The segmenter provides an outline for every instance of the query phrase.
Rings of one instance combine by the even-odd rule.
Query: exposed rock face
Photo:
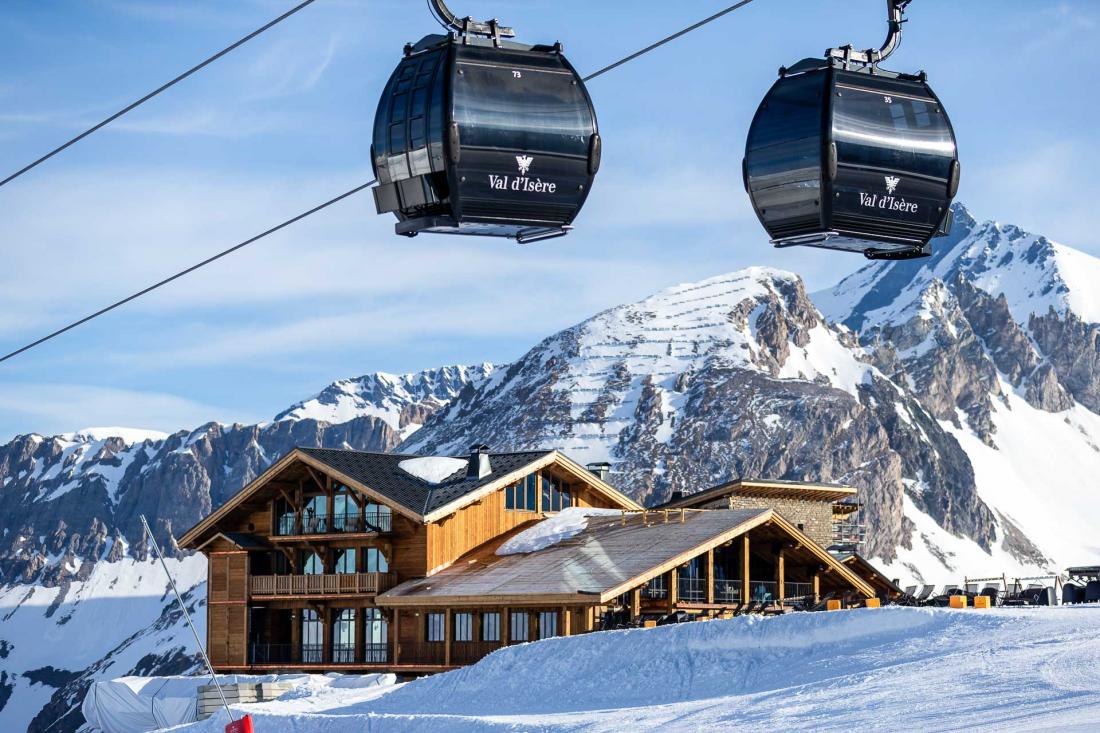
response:
[[[211,423],[163,438],[130,443],[120,438],[80,434],[47,438],[35,435],[23,436],[0,448],[0,493],[5,511],[0,514],[0,579],[39,580],[48,586],[89,571],[92,563],[105,558],[114,562],[126,556],[144,557],[146,545],[139,517],[144,514],[153,525],[158,540],[167,552],[175,551],[175,535],[185,531],[252,480],[276,460],[297,445],[380,451],[391,450],[434,412],[449,403],[469,382],[487,379],[493,367],[484,365],[475,368],[449,367],[407,376],[376,374],[334,384],[315,397],[291,408],[271,423],[258,425],[226,425]],[[66,558],[41,575],[50,556]]]
[[[971,468],[956,440],[944,432],[922,404],[867,363],[849,335],[827,326],[795,275],[755,268],[692,285],[670,289],[638,304],[616,308],[542,342],[499,377],[465,393],[401,447],[410,451],[452,453],[481,440],[501,450],[559,446],[584,461],[612,460],[614,482],[637,499],[654,504],[667,499],[673,490],[697,491],[737,476],[844,482],[861,488],[871,530],[869,551],[887,558],[906,540],[901,501],[907,477],[923,476],[924,486],[917,503],[946,527],[987,547],[993,540],[993,516],[978,497]]]

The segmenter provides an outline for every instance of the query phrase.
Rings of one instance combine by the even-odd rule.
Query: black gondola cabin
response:
[[[868,66],[852,70],[841,62],[809,59],[782,73],[760,107],[751,126],[744,163],[744,181],[757,214],[776,246],[804,245],[863,253],[872,259],[904,259],[930,255],[929,241],[950,229],[950,205],[958,190],[960,171],[955,137],[949,118],[923,75],[901,75]]]
[[[601,146],[594,108],[582,80],[563,54],[560,46],[530,46],[493,39],[433,35],[406,49],[406,54],[387,85],[377,110],[372,149],[373,166],[379,183],[374,192],[378,212],[397,214],[396,233],[411,236],[423,232],[510,237],[526,242],[566,234],[586,200],[600,164]]]

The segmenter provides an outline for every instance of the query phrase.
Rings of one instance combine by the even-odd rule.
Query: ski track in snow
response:
[[[609,733],[627,730],[695,731],[745,729],[839,731],[863,729],[946,730],[999,726],[1022,730],[1096,730],[1100,714],[1100,606],[1046,609],[946,610],[889,608],[768,618],[752,617],[552,639],[500,650],[473,667],[392,687],[388,693],[366,701],[330,688],[312,706],[305,696],[237,709],[251,713],[258,729],[305,733],[400,733],[429,730],[441,733],[504,731]],[[214,719],[175,730],[191,733],[220,733],[225,720]]]

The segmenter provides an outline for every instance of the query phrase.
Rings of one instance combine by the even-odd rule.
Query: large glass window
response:
[[[441,613],[428,613],[426,616],[426,640],[429,642],[443,642],[445,639],[445,614]]]
[[[389,506],[373,503],[368,503],[365,508],[365,531],[384,533],[392,531],[392,513]]]
[[[302,611],[301,624],[301,661],[305,664],[320,664],[323,660],[323,626],[317,612],[311,609],[306,609]]]
[[[480,147],[511,149],[582,156],[588,156],[589,137],[594,126],[587,100],[581,87],[560,69],[543,71],[526,68],[520,71],[500,65],[487,65],[460,63],[460,73],[454,86],[454,118],[460,125],[463,147]]]
[[[276,533],[283,536],[292,535],[297,532],[296,513],[290,503],[284,498],[280,497],[275,500],[274,506],[276,521]]]
[[[308,575],[319,575],[324,574],[324,564],[322,559],[318,554],[310,552],[311,553],[303,553],[302,573]]]
[[[887,91],[840,85],[841,95],[835,100],[834,135],[838,148],[839,160],[843,163],[926,175],[946,179],[950,176],[951,165],[956,155],[955,143],[942,109],[934,100],[893,94]]]
[[[560,482],[555,477],[545,472],[541,474],[542,492],[542,512],[557,512],[572,506],[572,498],[569,486]]]
[[[454,614],[454,641],[473,641],[473,613],[462,612]]]
[[[313,497],[309,499],[304,509],[304,532],[307,534],[314,534],[325,533],[328,531],[327,522],[327,497],[322,495]]]
[[[384,573],[389,572],[388,563],[382,551],[374,547],[367,547],[365,553],[365,572],[372,572]]]
[[[388,631],[387,625],[380,609],[376,608],[368,608],[363,610],[365,615],[365,663],[381,664],[388,661],[387,655]]]
[[[537,474],[531,474],[505,490],[506,497],[505,502],[507,510],[533,512],[537,511],[537,501],[538,497],[537,486]]]
[[[356,557],[357,553],[355,548],[335,549],[334,572],[338,574],[353,574],[357,572]]]
[[[514,612],[510,613],[510,632],[509,637],[511,641],[527,641],[529,638],[529,615],[525,612]]]
[[[558,613],[555,611],[545,611],[539,613],[538,635],[540,639],[544,639],[554,637],[558,635]]]
[[[356,638],[356,609],[351,609],[338,610],[333,630],[333,639],[332,662],[336,664],[350,664],[355,662]]]
[[[500,642],[500,614],[496,612],[487,612],[481,614],[481,641],[496,642]]]
[[[333,498],[333,530],[339,532],[358,532],[362,531],[358,506],[355,502],[350,488],[337,484]]]
[[[291,574],[292,570],[289,560],[283,551],[273,551],[271,555],[271,565],[272,573],[276,575],[287,575]]]

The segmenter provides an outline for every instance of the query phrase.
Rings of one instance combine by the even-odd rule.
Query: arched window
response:
[[[322,559],[317,553],[305,553],[302,568],[302,574],[309,575],[319,575],[324,574],[324,564]]]
[[[311,609],[304,609],[302,613],[301,628],[301,663],[306,664],[321,664],[323,660],[323,626],[317,612]]]
[[[333,631],[332,663],[337,664],[351,664],[355,662],[356,642],[356,609],[343,609],[337,613]]]
[[[375,503],[367,503],[365,510],[365,530],[369,532],[389,533],[392,529],[392,515],[390,507]]]
[[[334,572],[338,574],[355,574],[357,571],[356,559],[357,561],[357,552],[355,548],[335,549]]]

